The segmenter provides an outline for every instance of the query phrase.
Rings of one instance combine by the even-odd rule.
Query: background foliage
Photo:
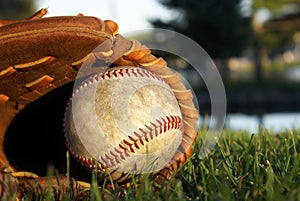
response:
[[[0,19],[4,19],[8,20],[8,19],[12,20],[17,19],[22,19],[26,18],[30,16],[35,12],[36,12],[36,9],[34,5],[34,1],[32,0],[0,0]]]

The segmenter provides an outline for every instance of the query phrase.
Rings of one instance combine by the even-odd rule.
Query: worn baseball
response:
[[[182,115],[177,100],[169,86],[161,77],[142,68],[130,67],[120,67],[109,69],[105,72],[94,75],[83,82],[73,93],[68,104],[65,114],[64,125],[66,144],[71,154],[82,164],[92,170],[97,170],[107,176],[110,175],[114,181],[122,181],[133,174],[140,174],[158,171],[170,163],[182,140],[183,125],[182,120]]]

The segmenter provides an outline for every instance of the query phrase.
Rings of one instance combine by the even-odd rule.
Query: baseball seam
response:
[[[97,164],[94,158],[84,157],[79,155],[74,152],[67,141],[66,142],[68,148],[71,154],[79,161],[84,165],[92,169],[98,168],[98,171],[101,171],[119,164],[127,158],[137,150],[138,150],[148,142],[153,139],[160,134],[164,133],[169,130],[174,129],[180,129],[182,125],[182,121],[180,116],[171,115],[165,116],[155,120],[156,121],[143,125],[146,127],[141,128],[137,131],[133,132],[133,136],[129,135],[110,151],[101,155],[97,160]],[[97,74],[92,76],[86,80],[82,82],[78,88],[74,90],[73,94],[69,100],[69,105],[72,100],[81,89],[86,87],[91,84],[100,80],[104,80],[117,79],[121,77],[127,76],[144,77],[155,79],[164,82],[164,81],[161,77],[146,70],[137,67],[135,68],[124,68],[109,70],[103,73]]]
[[[98,82],[99,80],[103,80],[118,79],[123,77],[127,75],[129,77],[133,76],[132,75],[136,77],[140,77],[145,78],[143,77],[152,78],[158,80],[165,83],[165,82],[161,77],[146,70],[139,68],[135,67],[133,68],[123,68],[111,70],[107,70],[106,72],[94,75],[89,78],[81,83],[78,88],[76,88],[72,94],[71,98],[70,98],[69,102],[71,102],[73,97],[83,88],[87,87],[89,84],[93,84],[94,82]]]
[[[113,167],[125,160],[138,150],[148,142],[156,137],[160,134],[164,133],[169,130],[174,129],[180,129],[181,123],[181,117],[175,116],[170,115],[160,119],[156,120],[157,123],[152,122],[151,121],[149,125],[145,125],[144,129],[140,128],[139,131],[134,132],[135,137],[129,135],[127,138],[123,139],[121,143],[116,146],[110,151],[101,155],[97,160],[98,166],[98,171],[104,170],[110,167]],[[95,159],[80,156],[74,152],[71,148],[67,143],[69,149],[72,155],[83,164],[88,167],[92,169],[96,169],[95,163]]]

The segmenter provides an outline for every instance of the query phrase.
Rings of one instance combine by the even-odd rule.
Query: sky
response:
[[[88,16],[94,16],[99,18],[103,20],[108,19],[113,20],[119,24],[119,33],[124,34],[128,32],[140,30],[141,29],[150,28],[151,26],[148,20],[158,18],[163,18],[168,19],[173,14],[155,0],[92,0],[36,0],[36,8],[48,8],[49,13],[47,16],[74,15],[81,13]]]

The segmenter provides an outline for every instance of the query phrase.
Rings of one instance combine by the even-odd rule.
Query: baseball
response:
[[[64,124],[65,137],[67,146],[71,154],[82,164],[90,169],[99,171],[99,174],[110,175],[113,180],[119,182],[123,181],[133,174],[140,174],[158,171],[170,163],[182,140],[183,125],[182,120],[182,114],[175,96],[167,83],[157,75],[141,68],[133,67],[119,67],[117,68],[111,68],[104,72],[92,76],[80,84],[78,88],[74,90],[65,113]]]

